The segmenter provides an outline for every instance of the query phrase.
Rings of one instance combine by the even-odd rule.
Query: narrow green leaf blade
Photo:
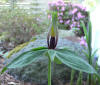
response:
[[[91,55],[92,46],[91,48],[92,41],[92,33],[91,22],[89,20],[88,27],[88,46],[90,57]]]
[[[86,28],[83,22],[81,22],[81,24],[83,28],[84,33],[86,37],[86,41],[88,44],[88,33]]]
[[[92,58],[94,58],[95,54],[99,51],[97,50],[100,50],[100,49],[96,49],[92,54]]]
[[[39,48],[34,48],[31,50],[36,51],[44,49],[47,49],[47,47],[37,47]]]
[[[4,73],[7,69],[7,67],[5,67],[1,70],[0,74]]]

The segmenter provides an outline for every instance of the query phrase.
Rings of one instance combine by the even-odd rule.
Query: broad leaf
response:
[[[18,56],[9,63],[5,68],[16,68],[23,67],[30,64],[39,58],[44,56],[45,53],[48,53],[50,57],[54,62],[56,58],[59,62],[60,61],[66,65],[76,70],[82,71],[88,73],[96,73],[92,66],[90,65],[84,60],[79,56],[76,55],[73,51],[66,49],[62,49],[54,50],[48,49],[44,47],[39,47],[41,48],[36,48],[29,51],[25,52]],[[3,73],[6,69],[3,69],[2,72]]]
[[[84,60],[79,56],[77,55],[72,51],[65,49],[61,49],[63,50],[56,50],[56,56],[61,62],[70,67],[76,70],[77,70],[88,73],[96,73],[96,72],[93,67]]]
[[[43,55],[46,50],[47,49],[42,49],[40,50],[35,51],[33,50],[29,51],[22,54],[18,56],[13,60],[9,63],[7,67],[10,68],[14,68],[23,67],[30,64],[36,60],[40,57],[43,57]]]
[[[4,73],[5,70],[6,72],[7,68],[20,68],[26,66],[30,64],[39,58],[44,56],[44,54],[47,50],[47,48],[45,47],[38,47],[40,48],[35,48],[30,50],[30,51],[25,52],[17,56],[15,56],[17,57],[13,59],[7,66],[2,69],[1,73]]]
[[[35,48],[29,51],[25,52],[18,56],[10,62],[7,66],[7,68],[16,68],[23,67],[30,64],[36,60],[41,57],[43,57],[43,55],[47,49],[44,47],[38,47],[40,48]]]

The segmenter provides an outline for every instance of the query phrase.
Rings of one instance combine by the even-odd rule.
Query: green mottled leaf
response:
[[[13,60],[9,63],[7,67],[10,68],[17,68],[26,66],[30,64],[36,60],[41,57],[43,57],[44,52],[48,49],[40,48],[42,49],[39,48],[35,49],[37,48],[33,49],[29,51],[25,52],[18,56]]]
[[[56,50],[48,49],[44,47],[38,47],[40,48],[36,48],[29,51],[25,52],[18,56],[9,63],[6,67],[7,68],[18,68],[26,66],[37,60],[39,58],[45,56],[44,54],[48,53],[50,59],[55,62],[56,60],[61,62],[66,65],[72,68],[73,69],[88,73],[96,73],[96,72],[93,67],[84,60],[79,56],[77,55],[72,51],[64,48],[65,49],[58,49]],[[2,73],[6,70],[5,67],[2,71]]]
[[[61,62],[70,67],[76,70],[77,70],[88,73],[96,73],[95,69],[89,64],[79,56],[77,55],[72,51],[65,49],[61,50],[56,50],[56,56]]]

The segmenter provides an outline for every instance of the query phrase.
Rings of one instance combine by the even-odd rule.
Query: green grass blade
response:
[[[84,33],[86,37],[86,41],[88,44],[88,32],[86,27],[84,23],[81,21],[81,24],[83,28]]]
[[[72,69],[71,74],[71,78],[70,85],[73,85],[74,79],[75,70]]]

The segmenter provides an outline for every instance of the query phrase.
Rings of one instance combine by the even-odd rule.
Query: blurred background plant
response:
[[[83,21],[85,25],[86,26],[87,26],[89,19],[89,14],[86,8],[80,4],[71,3],[70,1],[70,3],[66,3],[62,0],[56,0],[58,1],[50,2],[48,3],[49,7],[50,10],[48,13],[48,18],[50,18],[50,11],[52,11],[57,11],[58,13],[58,20],[59,24],[58,25],[60,29],[73,30],[74,31],[76,35],[82,37],[80,36],[84,36],[84,33],[83,28],[80,24],[81,21]]]
[[[43,30],[43,23],[39,23],[38,19],[39,20],[40,18],[39,17],[34,15],[30,13],[30,14],[25,11],[26,10],[22,10],[18,8],[13,10],[9,9],[1,9],[0,12],[0,31],[1,35],[4,34],[5,34],[6,38],[5,36],[6,40],[5,38],[6,41],[11,41],[9,42],[13,41],[17,44],[20,44],[24,42],[29,41],[32,36],[36,34],[41,33]]]
[[[29,8],[27,8],[27,9],[23,7],[23,8],[18,6],[18,4],[17,6],[15,0],[12,1],[15,1],[15,2],[13,2],[15,5],[12,5],[12,3],[9,4],[9,7],[8,5],[6,6],[0,6],[1,7],[0,10],[0,42],[1,40],[6,48],[7,45],[5,44],[11,44],[12,47],[14,47],[18,45],[28,41],[34,36],[37,34],[40,34],[44,32],[48,25],[46,17],[43,18],[44,15],[47,15],[45,14],[40,10],[42,9],[38,10],[40,11],[38,14],[36,10],[38,7],[38,4],[36,9],[34,9],[33,10],[33,5],[35,4],[31,4]],[[10,0],[8,0],[10,1],[12,0]]]

